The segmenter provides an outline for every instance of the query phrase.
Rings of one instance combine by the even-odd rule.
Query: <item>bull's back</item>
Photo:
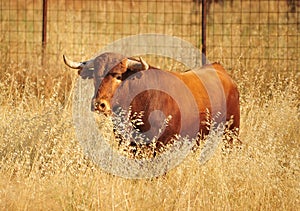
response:
[[[128,80],[123,86],[123,90],[118,98],[128,102],[123,105],[131,105],[133,113],[143,111],[145,115],[143,117],[144,125],[138,126],[141,132],[145,133],[150,138],[158,135],[158,132],[161,127],[165,117],[172,116],[167,126],[159,136],[159,141],[165,144],[169,142],[176,134],[185,135],[185,130],[194,135],[194,130],[190,130],[196,126],[196,130],[206,134],[208,133],[207,126],[204,122],[209,118],[207,111],[210,111],[210,116],[216,116],[219,111],[223,120],[229,120],[231,115],[234,115],[235,121],[233,127],[239,127],[239,114],[238,93],[235,85],[233,81],[223,68],[221,68],[217,65],[212,65],[195,70],[183,73],[177,73],[151,69],[144,72],[133,80]],[[132,90],[146,90],[137,95]],[[159,87],[165,87],[168,92],[164,91],[163,89],[159,90]],[[160,115],[154,111],[161,111],[164,115]],[[189,93],[182,90],[187,89]],[[173,82],[179,79],[179,82]],[[150,87],[149,84],[155,84]],[[134,99],[130,102],[127,100]]]
[[[206,120],[210,117],[213,117],[215,121],[219,122],[224,121],[228,121],[233,115],[233,123],[230,128],[239,127],[240,116],[239,99],[239,95],[237,87],[235,83],[226,71],[220,64],[215,63],[211,65],[207,65],[195,70],[180,74],[176,74],[178,78],[182,80],[191,91],[197,103],[199,111],[199,118],[201,122]],[[200,123],[200,129],[207,133],[206,125]],[[209,111],[209,117],[208,115],[207,111]]]

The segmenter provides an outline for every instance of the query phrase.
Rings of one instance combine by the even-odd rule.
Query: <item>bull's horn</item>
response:
[[[141,58],[143,57],[139,57],[140,59],[140,61],[142,65],[144,70],[148,70],[149,69],[149,65]]]
[[[149,65],[140,57],[140,61],[133,60],[131,59],[127,59],[127,64],[126,64],[128,69],[135,71],[145,70],[149,69]]]
[[[64,63],[69,67],[75,69],[81,69],[81,68],[84,64],[81,62],[75,62],[70,60],[64,55],[63,54]]]

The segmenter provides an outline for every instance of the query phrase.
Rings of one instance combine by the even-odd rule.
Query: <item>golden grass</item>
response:
[[[288,68],[285,64],[289,62],[284,60],[283,68],[275,68],[280,62],[276,60],[258,63],[248,62],[239,58],[246,52],[240,52],[236,59],[229,64],[225,57],[227,48],[219,48],[221,61],[230,66],[230,72],[237,82],[241,93],[241,129],[240,138],[243,143],[243,148],[239,150],[233,149],[231,153],[223,153],[220,146],[212,159],[204,165],[199,165],[197,152],[190,154],[183,163],[169,172],[164,176],[152,179],[130,180],[107,174],[85,156],[76,138],[72,118],[72,93],[77,75],[61,65],[61,50],[69,51],[71,47],[61,46],[48,47],[50,52],[60,52],[55,55],[49,54],[49,60],[42,69],[38,64],[41,56],[19,59],[18,63],[6,52],[15,50],[6,42],[1,42],[1,60],[6,62],[1,65],[0,88],[1,92],[0,99],[0,210],[7,210],[294,210],[300,207],[300,140],[299,127],[300,123],[299,62]],[[80,48],[75,46],[75,50],[81,51],[87,57],[98,50],[91,50],[85,47]],[[251,55],[258,56],[264,51],[264,45],[250,51]],[[299,45],[299,40],[293,40],[295,46]],[[70,35],[60,36],[61,41]],[[55,34],[53,27],[51,33]]]
[[[75,137],[70,110],[57,105],[53,102],[43,108],[36,107],[34,111],[27,111],[20,106],[8,108],[1,108],[1,169],[0,190],[1,208],[11,210],[27,210],[96,209],[138,210],[143,209],[152,210],[157,208],[161,210],[186,209],[213,209],[217,210],[230,209],[261,209],[265,210],[276,209],[292,210],[299,205],[298,195],[299,191],[299,111],[295,105],[291,96],[294,92],[289,89],[282,91],[278,91],[278,95],[260,106],[257,105],[254,99],[242,105],[242,121],[241,138],[244,143],[244,148],[225,155],[219,148],[215,155],[207,164],[199,166],[197,154],[191,154],[181,165],[162,177],[146,180],[130,180],[112,176],[104,172],[85,158]]]

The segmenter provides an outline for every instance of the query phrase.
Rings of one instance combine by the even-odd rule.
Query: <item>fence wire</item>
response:
[[[207,36],[208,56],[211,60],[220,60],[230,65],[238,60],[244,64],[251,63],[259,67],[272,66],[278,70],[289,69],[299,70],[299,49],[300,45],[299,41],[300,23],[300,4],[295,1],[281,0],[277,1],[263,0],[244,0],[242,1],[216,1],[210,5],[208,19],[208,32]]]
[[[93,56],[104,46],[114,41],[130,35],[153,33],[165,34],[182,38],[200,49],[202,36],[201,27],[201,0],[142,0],[138,1],[128,0],[123,1],[115,0],[104,0],[100,1],[94,0],[50,0],[47,5],[47,46],[45,50],[46,58],[49,63],[61,64],[61,54],[66,53],[76,60],[87,59]],[[216,0],[207,0],[207,57],[209,61],[221,61],[229,70],[239,63],[244,65],[255,64],[259,67],[270,65],[277,69],[299,71],[300,45],[299,37],[300,27],[300,6],[298,1],[284,0],[232,0],[228,1]],[[43,0],[18,0],[6,1],[2,0],[0,13],[1,23],[0,29],[1,33],[1,59],[8,63],[18,63],[22,65],[31,60],[41,65],[42,52]]]

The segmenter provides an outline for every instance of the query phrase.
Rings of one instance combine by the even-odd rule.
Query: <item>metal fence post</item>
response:
[[[202,0],[202,65],[205,65],[206,63],[206,14],[207,16],[206,0]]]
[[[45,55],[47,40],[47,0],[43,0],[43,18],[42,35],[42,66],[44,66],[45,60]]]

